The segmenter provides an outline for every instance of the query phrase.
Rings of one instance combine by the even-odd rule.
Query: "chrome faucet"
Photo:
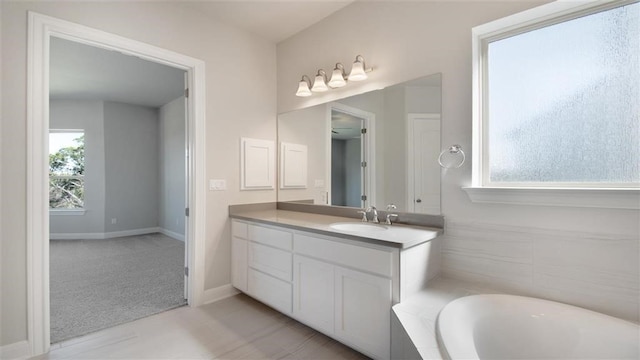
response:
[[[394,204],[388,204],[386,208],[387,212],[385,224],[388,225],[392,225],[391,217],[392,218],[393,216],[394,219],[398,217],[398,214],[394,214],[390,212],[397,209],[397,206]]]
[[[366,209],[366,212],[371,212],[372,214],[372,218],[371,222],[378,224],[379,222],[377,210],[375,206],[371,206]],[[366,214],[365,215],[366,217]]]
[[[367,216],[367,211],[365,210],[361,210],[356,212],[359,214],[363,214],[362,215],[361,221],[363,222],[367,222],[368,221]]]

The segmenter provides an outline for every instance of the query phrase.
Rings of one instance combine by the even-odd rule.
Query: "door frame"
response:
[[[189,128],[188,159],[188,179],[190,214],[187,227],[186,249],[190,273],[188,278],[189,306],[197,306],[203,304],[204,288],[204,266],[206,203],[205,140],[205,63],[201,60],[120,36],[63,20],[29,11],[28,16],[27,95],[27,269],[27,317],[28,339],[31,355],[36,355],[48,352],[50,348],[49,248],[48,166],[49,98],[49,45],[52,36],[139,57],[146,60],[185,70],[189,80],[188,115]]]
[[[326,203],[331,205],[331,189],[332,149],[332,140],[331,136],[332,126],[332,111],[335,110],[364,119],[364,126],[367,130],[366,136],[361,136],[361,159],[364,155],[367,165],[363,171],[361,170],[362,176],[361,183],[363,188],[367,193],[367,201],[361,201],[362,209],[375,204],[376,174],[375,169],[376,165],[375,140],[375,114],[370,112],[336,102],[327,103],[326,127],[325,134],[327,134],[326,150],[325,179],[327,199]]]
[[[414,183],[415,169],[414,162],[415,162],[413,149],[414,147],[414,141],[413,137],[414,133],[414,124],[415,120],[420,119],[438,120],[441,124],[441,113],[407,113],[407,125],[406,127],[407,131],[406,136],[407,142],[407,212],[415,212],[415,188]],[[442,134],[440,137],[440,143],[442,143]]]

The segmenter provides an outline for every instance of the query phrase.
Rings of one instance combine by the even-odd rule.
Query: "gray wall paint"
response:
[[[106,196],[105,207],[105,231],[109,232],[158,227],[158,197],[159,183],[158,179],[159,169],[158,142],[158,110],[152,108],[113,102],[105,102],[104,107]],[[115,224],[111,224],[113,217],[117,219]]]
[[[105,160],[104,151],[105,145],[104,140],[103,101],[51,100],[50,105],[50,129],[84,129],[85,136],[85,214],[77,216],[50,216],[50,233],[104,233],[105,174],[104,169]]]
[[[331,143],[332,147],[331,152],[332,159],[331,164],[332,171],[331,176],[331,189],[332,205],[356,207],[361,207],[361,170],[360,166],[361,158],[361,141],[358,137],[357,139],[341,140],[333,139]]]
[[[345,152],[346,142],[343,140],[332,139],[331,144],[331,204],[338,206],[346,206],[346,185],[345,162]]]
[[[121,103],[79,100],[52,100],[50,105],[51,119],[51,128],[85,129],[86,158],[85,193],[85,216],[50,216],[50,230],[51,234],[62,233],[90,233],[97,234],[120,231],[150,228],[159,226],[159,176],[159,122],[157,109]],[[178,151],[173,157],[179,157],[185,151]],[[184,139],[184,125],[181,138]],[[115,218],[116,224],[110,222]]]
[[[346,187],[346,205],[353,207],[361,207],[361,199],[362,191],[361,186],[362,180],[361,175],[362,175],[360,163],[361,161],[361,140],[359,139],[352,139],[345,141],[345,165]]]
[[[159,222],[160,227],[177,234],[185,235],[185,218],[184,214],[185,202],[185,150],[186,146],[185,139],[185,98],[182,96],[159,108],[159,130],[160,134],[159,145],[160,160],[159,165],[159,189],[160,193]]]

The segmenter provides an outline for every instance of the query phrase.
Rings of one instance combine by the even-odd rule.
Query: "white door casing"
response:
[[[57,37],[138,57],[150,61],[185,70],[187,74],[190,92],[188,100],[188,122],[187,203],[191,205],[190,215],[187,219],[186,250],[190,273],[188,279],[189,305],[196,306],[202,304],[204,291],[205,207],[206,190],[205,169],[205,65],[203,61],[167,50],[81,25],[29,11],[28,18],[27,91],[27,313],[28,340],[31,356],[48,352],[50,345],[49,262],[48,168],[49,96],[49,46],[51,37]]]

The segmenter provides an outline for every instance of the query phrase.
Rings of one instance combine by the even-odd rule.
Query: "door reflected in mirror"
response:
[[[292,201],[364,208],[371,205],[384,210],[388,204],[395,204],[398,211],[440,215],[440,168],[437,161],[440,150],[441,106],[441,74],[436,74],[374,91],[319,105],[278,115],[278,139],[280,143],[298,144],[307,148],[307,173],[306,186],[294,188],[279,188],[277,201]],[[287,173],[284,162],[280,162],[280,174]]]

